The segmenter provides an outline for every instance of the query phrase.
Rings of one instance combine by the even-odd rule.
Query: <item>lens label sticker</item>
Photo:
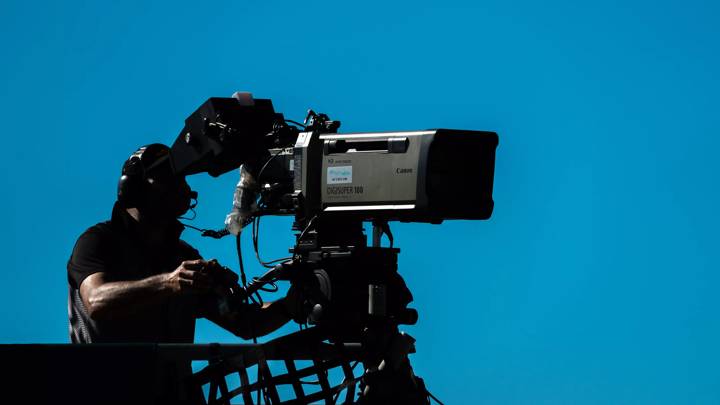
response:
[[[336,166],[332,167],[327,167],[327,184],[339,184],[352,183],[352,166]]]

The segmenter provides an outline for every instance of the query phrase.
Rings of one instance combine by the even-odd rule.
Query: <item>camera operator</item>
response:
[[[196,318],[204,317],[244,339],[265,335],[285,324],[294,312],[293,305],[297,300],[287,297],[261,306],[245,304],[227,307],[238,286],[236,275],[213,260],[203,260],[196,249],[179,238],[184,227],[177,219],[188,210],[195,195],[183,177],[174,176],[167,145],[151,144],[136,151],[124,164],[118,187],[118,199],[113,208],[111,220],[92,226],[79,237],[68,263],[70,339],[74,343],[109,343],[147,342],[193,343]]]

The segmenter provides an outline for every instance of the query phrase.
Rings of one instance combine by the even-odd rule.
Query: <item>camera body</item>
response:
[[[349,216],[363,220],[377,220],[439,223],[446,219],[488,219],[493,209],[492,191],[494,170],[494,151],[497,144],[497,134],[489,132],[437,129],[433,130],[374,133],[330,134],[301,133],[294,150],[295,192],[313,197],[312,214]]]

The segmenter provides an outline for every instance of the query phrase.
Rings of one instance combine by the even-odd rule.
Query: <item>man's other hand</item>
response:
[[[216,259],[211,259],[206,262],[205,270],[211,277],[214,284],[220,287],[228,288],[237,286],[239,279],[238,275],[228,268],[220,265]]]
[[[167,273],[165,280],[166,287],[172,292],[178,294],[193,294],[204,293],[210,290],[212,286],[212,277],[204,271],[208,263],[203,260],[191,260],[189,261],[183,261],[177,269],[170,273]]]

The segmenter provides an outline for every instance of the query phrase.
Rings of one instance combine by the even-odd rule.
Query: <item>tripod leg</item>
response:
[[[361,383],[361,393],[358,400],[358,404],[373,404],[371,405],[398,403],[396,404],[425,405],[429,404],[428,396],[423,379],[414,375],[412,368],[408,359],[405,359],[397,370],[390,369],[383,361],[377,368],[366,373]]]
[[[414,405],[424,405],[429,404],[428,394],[423,380],[415,375],[407,354],[414,352],[414,337],[396,331],[390,339],[386,348],[380,356],[369,356],[365,359],[366,371],[360,386],[361,393],[358,400],[359,404],[381,404],[398,403]]]

